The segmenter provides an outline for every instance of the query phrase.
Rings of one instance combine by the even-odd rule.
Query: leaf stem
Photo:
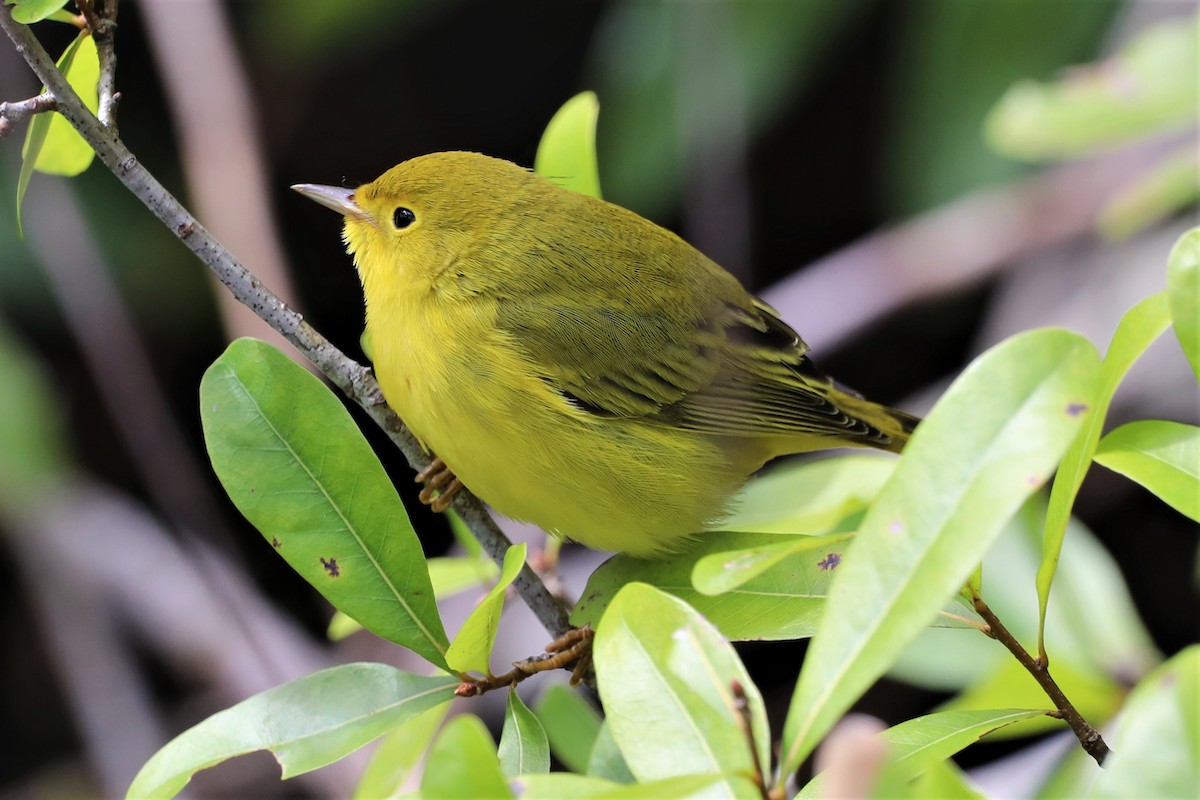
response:
[[[979,594],[974,594],[972,598],[975,609],[988,626],[985,633],[1005,646],[1035,679],[1058,709],[1057,716],[1065,721],[1076,735],[1083,749],[1101,766],[1111,751],[1097,730],[1090,725],[1077,711],[1051,676],[1046,663],[1033,658],[1008,630]]]
[[[384,402],[376,380],[368,369],[349,358],[278,298],[232,256],[158,180],[142,166],[117,135],[115,125],[106,125],[88,110],[27,26],[13,21],[9,5],[0,6],[0,26],[44,85],[56,108],[91,146],[103,164],[170,230],[175,234],[240,301],[295,345],[332,383],[363,408],[394,442],[415,470],[423,469],[430,460],[417,439]],[[571,629],[566,610],[526,564],[513,583],[514,588],[549,633],[559,637]],[[511,542],[496,525],[481,502],[464,490],[455,499],[454,507],[488,554],[500,565]],[[117,4],[111,0],[105,3],[105,19],[111,24]],[[93,3],[84,0],[84,5],[94,14]]]

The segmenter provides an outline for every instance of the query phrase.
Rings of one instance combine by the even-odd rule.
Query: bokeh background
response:
[[[1187,0],[848,0],[497,2],[470,0],[125,1],[117,37],[120,128],[129,147],[246,264],[344,350],[361,358],[362,298],[334,216],[288,191],[297,181],[357,185],[411,155],[468,148],[531,165],[541,131],[560,104],[586,88],[600,96],[598,147],[604,196],[674,229],[767,297],[812,345],[821,368],[875,399],[922,412],[970,358],[1008,334],[1041,325],[1066,325],[1105,346],[1121,312],[1165,285],[1165,255],[1196,213],[1174,214],[1119,240],[1096,231],[1104,202],[1196,132],[1169,133],[1057,163],[1031,165],[997,154],[983,136],[986,115],[1016,80],[1056,78],[1068,67],[1108,56],[1141,30],[1195,11]],[[220,707],[321,666],[362,657],[405,664],[404,654],[364,633],[334,644],[324,634],[331,611],[235,512],[209,471],[199,429],[196,394],[200,375],[233,335],[271,336],[265,326],[232,309],[192,256],[99,164],[75,180],[36,176],[24,206],[25,238],[17,238],[13,197],[20,160],[19,135],[0,142],[0,416],[44,442],[27,475],[0,472],[0,715],[9,733],[0,768],[0,797],[113,795],[166,739]],[[1196,639],[1196,534],[1192,524],[1128,481],[1097,468],[1084,486],[1077,511],[1117,562],[1156,647],[1168,656]],[[1145,417],[1197,422],[1196,385],[1177,345],[1167,335],[1140,362],[1114,406],[1113,423]],[[282,785],[268,756],[251,756],[199,778],[196,795],[335,796],[348,793],[361,758]],[[782,716],[804,645],[743,645],[750,669]],[[888,681],[864,700],[863,708],[893,723],[917,715],[945,695]],[[0,100],[23,99],[39,88],[9,42],[0,40]],[[515,607],[501,634],[513,659],[540,649],[545,635]],[[430,555],[453,546],[444,522],[409,504]],[[562,570],[576,592],[600,556],[568,547]],[[404,492],[412,481],[406,465],[368,425],[367,433]],[[42,23],[37,32],[55,55],[73,36],[67,26]],[[469,592],[446,607],[450,630],[474,600]],[[980,747],[975,762],[999,758],[1020,744]]]

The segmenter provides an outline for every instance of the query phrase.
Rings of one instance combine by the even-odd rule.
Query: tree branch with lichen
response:
[[[349,358],[285,304],[230,254],[160,182],[139,162],[117,135],[112,117],[118,96],[112,89],[115,66],[111,37],[117,3],[109,0],[98,13],[92,0],[84,0],[79,6],[91,29],[101,54],[100,117],[92,114],[69,84],[28,27],[13,20],[9,6],[0,7],[0,26],[47,90],[40,96],[24,101],[0,105],[0,125],[50,110],[59,112],[93,149],[99,159],[240,301],[295,345],[335,386],[366,411],[397,446],[414,470],[420,471],[431,461],[418,441],[386,403],[371,370]],[[548,632],[558,637],[570,630],[567,611],[526,564],[512,585]],[[467,492],[459,492],[453,506],[489,555],[499,563],[511,543],[492,519],[481,502]]]

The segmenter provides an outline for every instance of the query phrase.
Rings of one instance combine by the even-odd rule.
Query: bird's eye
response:
[[[404,207],[397,207],[394,212],[393,217],[393,224],[396,229],[401,230],[407,228],[416,221],[416,216],[414,212],[408,208]]]

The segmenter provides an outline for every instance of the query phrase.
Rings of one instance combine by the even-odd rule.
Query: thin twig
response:
[[[489,675],[484,678],[464,681],[454,692],[458,697],[474,697],[503,687],[513,687],[534,674],[567,667],[573,667],[570,684],[574,686],[586,679],[590,686],[593,682],[588,674],[591,670],[593,631],[588,625],[581,628],[574,628],[548,645],[545,653],[512,664],[514,669],[499,676]]]
[[[752,713],[747,695],[743,686],[737,679],[732,679],[730,687],[734,702],[734,712],[738,726],[745,737],[752,765],[751,774],[751,780],[764,800],[774,800],[765,780],[761,767],[757,744],[752,722]]]
[[[50,94],[40,94],[22,101],[6,102],[0,102],[0,139],[4,138],[12,132],[14,123],[38,114],[57,110],[57,101]]]
[[[0,8],[0,25],[58,105],[58,109],[94,150],[102,163],[229,288],[236,298],[293,343],[332,383],[361,406],[395,443],[415,470],[423,469],[431,460],[415,437],[383,401],[379,387],[370,371],[346,356],[279,299],[248,271],[142,166],[115,133],[88,110],[27,26],[14,22],[8,5]],[[560,636],[570,630],[567,612],[526,565],[512,585],[551,635]],[[488,554],[500,564],[511,543],[493,522],[481,502],[467,492],[460,492],[453,505]]]
[[[118,6],[118,0],[105,0],[101,9],[97,10],[95,0],[77,0],[77,5],[88,27],[96,44],[99,64],[98,95],[98,118],[101,124],[115,135],[116,129],[115,111],[121,95],[115,90],[116,57],[113,32],[115,31]]]
[[[1083,749],[1102,766],[1110,751],[1099,732],[1080,715],[1051,676],[1046,665],[1033,658],[1000,621],[980,595],[974,595],[973,602],[976,611],[988,625],[988,635],[1001,643],[1008,649],[1036,680],[1058,709],[1058,716],[1068,724],[1077,737]]]

